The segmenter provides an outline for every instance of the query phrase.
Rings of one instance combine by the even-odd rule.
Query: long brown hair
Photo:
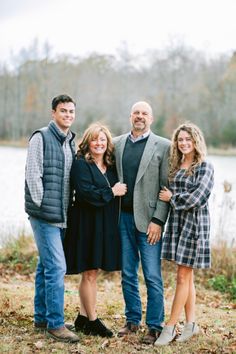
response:
[[[89,147],[90,142],[99,135],[100,132],[102,132],[106,135],[107,139],[107,150],[105,151],[103,159],[104,159],[104,163],[106,166],[110,166],[114,164],[114,146],[112,142],[112,137],[110,132],[108,128],[104,125],[99,122],[95,122],[90,125],[85,131],[81,140],[78,146],[77,156],[84,156],[84,157],[87,161],[92,162],[94,161],[93,157],[90,152]]]
[[[206,146],[204,137],[202,131],[194,124],[190,122],[185,123],[180,125],[174,132],[172,136],[172,140],[170,156],[170,162],[169,177],[171,181],[179,169],[182,163],[183,155],[178,148],[178,138],[180,131],[184,131],[189,134],[193,142],[195,151],[193,161],[189,167],[186,172],[189,175],[191,175],[196,167],[204,161],[206,156]]]

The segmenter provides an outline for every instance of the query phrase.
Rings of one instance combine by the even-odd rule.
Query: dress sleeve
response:
[[[95,206],[100,207],[104,206],[111,201],[114,197],[113,193],[111,188],[106,181],[104,182],[108,184],[101,187],[95,184],[93,180],[93,177],[89,163],[82,159],[74,160],[71,171],[71,179],[72,185],[79,197],[88,203]]]
[[[195,208],[199,208],[205,205],[210,195],[214,182],[214,173],[213,166],[209,163],[204,162],[200,167],[198,171],[196,171],[196,180],[195,184],[191,190],[181,193],[177,193],[172,196],[170,202],[171,206],[176,210],[189,210]]]

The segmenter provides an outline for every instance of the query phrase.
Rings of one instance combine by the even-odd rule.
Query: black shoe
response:
[[[113,336],[113,332],[106,327],[98,317],[97,319],[93,321],[89,321],[85,328],[85,329],[84,333],[87,334],[94,335],[94,336],[98,335],[102,337],[111,337]]]
[[[85,316],[78,314],[78,315],[74,323],[75,329],[76,332],[80,332],[78,331],[84,332],[85,328],[89,322],[89,319]]]

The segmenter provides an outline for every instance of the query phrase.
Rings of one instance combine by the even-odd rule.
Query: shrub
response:
[[[0,261],[8,270],[12,270],[22,274],[31,273],[35,271],[37,260],[37,254],[34,242],[31,236],[27,236],[22,234],[16,239],[12,239],[7,242],[4,246],[4,248],[0,249]]]
[[[229,294],[232,299],[236,299],[236,277],[235,277],[230,280],[224,275],[221,274],[216,276],[211,279],[208,280],[208,284],[215,290],[219,291],[223,293],[229,293]]]

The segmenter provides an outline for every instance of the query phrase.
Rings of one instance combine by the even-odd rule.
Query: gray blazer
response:
[[[158,136],[151,132],[148,138],[140,163],[136,179],[134,190],[134,196],[133,205],[135,225],[140,232],[146,233],[147,229],[152,217],[158,218],[160,220],[165,224],[168,214],[169,204],[159,200],[158,195],[161,187],[168,185],[168,163],[170,142],[169,140]],[[117,170],[120,182],[123,182],[123,177],[122,158],[126,140],[129,134],[125,134],[114,138],[116,162]]]

